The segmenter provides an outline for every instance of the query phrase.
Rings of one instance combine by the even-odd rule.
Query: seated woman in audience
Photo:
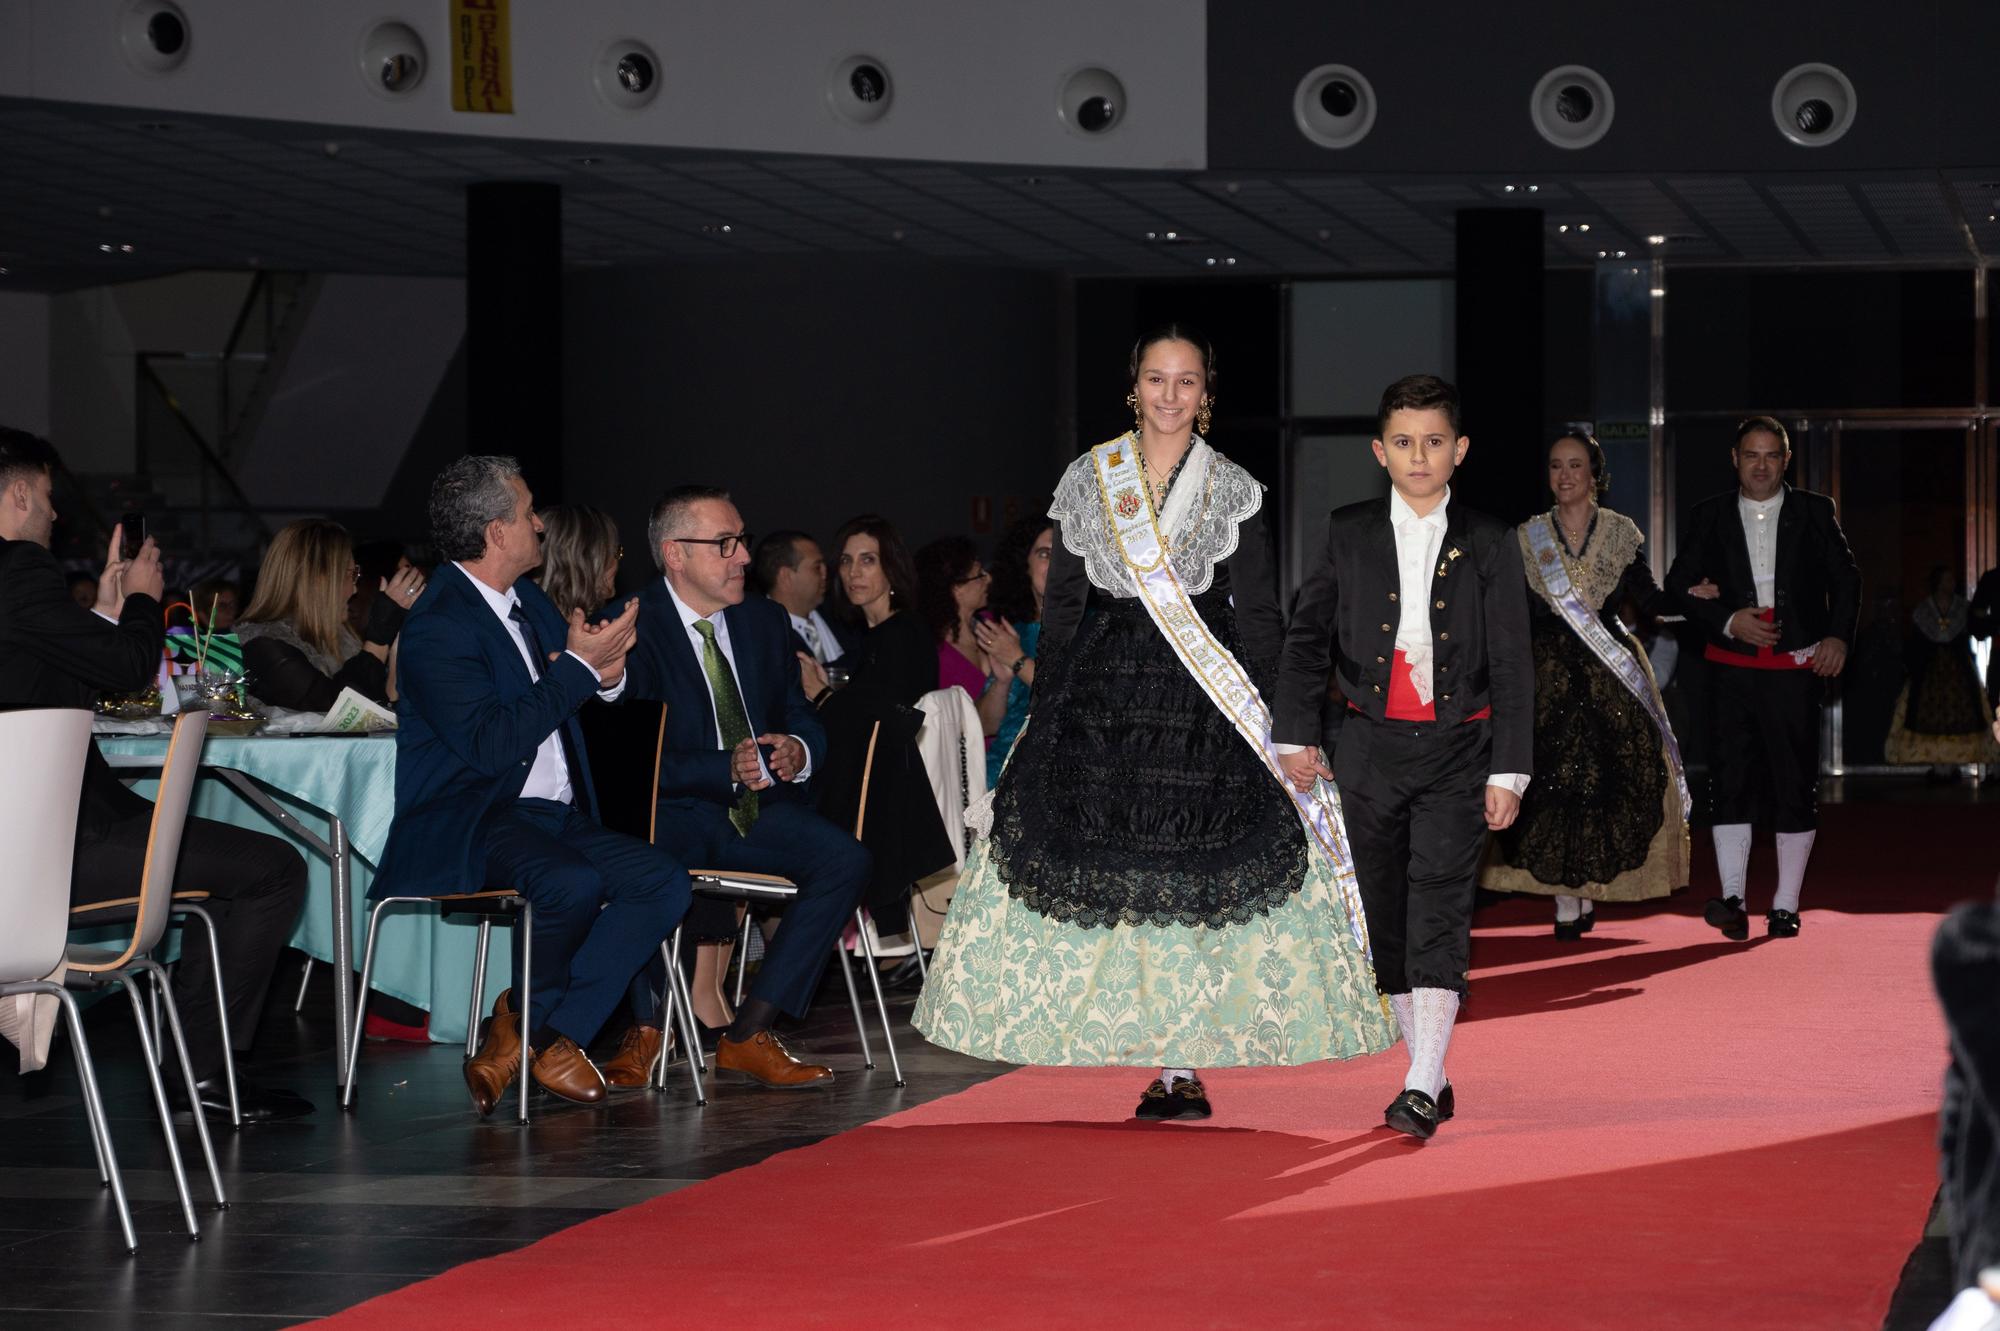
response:
[[[989,788],[996,784],[1005,760],[1029,713],[1035,676],[1042,607],[1054,539],[1054,523],[1045,515],[1017,520],[1003,537],[992,568],[987,601],[996,618],[984,619],[974,625],[979,646],[989,658],[1012,663],[1013,679],[1008,690],[1004,714],[990,744],[986,768]]]
[[[389,657],[404,616],[423,589],[423,576],[407,566],[384,580],[371,608],[365,634],[359,640],[345,622],[346,604],[359,576],[350,536],[343,526],[323,519],[304,519],[287,525],[277,534],[260,570],[253,598],[233,628],[244,645],[245,668],[251,694],[265,705],[304,711],[327,711],[348,686],[378,703],[391,699]]]
[[[917,552],[918,597],[922,614],[937,644],[940,687],[960,687],[974,700],[984,735],[990,739],[999,729],[1013,677],[1010,661],[992,661],[981,645],[975,629],[983,623],[991,577],[978,559],[971,540],[961,537],[945,537],[927,544]]]
[[[914,566],[895,528],[883,517],[862,514],[841,525],[835,539],[837,588],[832,607],[853,647],[837,663],[848,672],[842,688],[831,690],[826,672],[809,654],[799,654],[805,693],[820,706],[829,737],[827,769],[812,776],[817,811],[840,827],[852,827],[860,805],[863,769],[874,738],[874,763],[868,784],[868,812],[862,839],[874,858],[875,874],[863,897],[882,935],[908,930],[908,895],[913,882],[956,862],[915,741],[923,718],[914,703],[939,686],[937,643],[915,609],[918,592]]]

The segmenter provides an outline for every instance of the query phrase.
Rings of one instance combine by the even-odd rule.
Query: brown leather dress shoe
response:
[[[488,1025],[486,1036],[477,1053],[464,1063],[464,1076],[476,1109],[481,1116],[488,1115],[518,1074],[522,1055],[519,1014],[501,1010],[497,1010]]]
[[[830,1086],[835,1078],[829,1067],[805,1063],[793,1057],[773,1032],[765,1030],[742,1042],[733,1041],[725,1036],[719,1040],[714,1063],[719,1073],[728,1073],[773,1089],[796,1089]]]
[[[618,1090],[638,1089],[646,1086],[652,1065],[660,1055],[663,1039],[662,1028],[634,1024],[627,1029],[622,1038],[617,1053],[600,1068],[603,1079],[609,1089]]]
[[[530,1072],[537,1083],[556,1096],[576,1103],[593,1104],[602,1102],[606,1097],[605,1081],[597,1068],[570,1038],[558,1036],[545,1051],[534,1057]]]

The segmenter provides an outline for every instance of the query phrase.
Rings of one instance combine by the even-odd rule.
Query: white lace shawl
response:
[[[1212,584],[1215,566],[1237,551],[1241,522],[1262,509],[1263,487],[1246,471],[1196,436],[1159,521],[1174,572],[1190,596],[1206,592]],[[1048,516],[1057,521],[1065,547],[1085,560],[1087,577],[1098,590],[1117,597],[1137,597],[1138,588],[1118,549],[1106,517],[1092,453],[1086,452],[1071,463],[1058,483]]]

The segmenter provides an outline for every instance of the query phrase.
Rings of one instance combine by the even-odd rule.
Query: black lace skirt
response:
[[[1566,624],[1536,605],[1531,621],[1536,700],[1534,775],[1516,823],[1496,838],[1504,863],[1525,870],[1545,885],[1573,887],[1610,882],[1621,873],[1643,866],[1662,821],[1667,774],[1658,729],[1644,708]]]
[[[1218,927],[1246,922],[1286,902],[1302,885],[1307,867],[1306,839],[1290,799],[1181,663],[1137,600],[1100,597],[1066,653],[1048,696],[1037,696],[1031,718],[996,789],[991,846],[996,866],[1012,897],[1044,916],[1085,927],[1144,924]],[[1242,659],[1225,579],[1219,571],[1215,586],[1194,602],[1218,639]]]

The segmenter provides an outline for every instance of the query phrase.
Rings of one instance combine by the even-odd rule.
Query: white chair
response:
[[[0,882],[0,984],[0,1002],[21,995],[49,996],[59,1004],[70,1031],[101,1181],[110,1187],[127,1250],[136,1251],[137,1240],[100,1097],[94,1065],[74,997],[49,978],[64,958],[77,818],[92,717],[87,708],[0,712],[0,749],[10,760],[0,772],[0,845],[7,846],[9,865]]]
[[[158,946],[173,910],[174,873],[208,720],[206,711],[182,712],[176,720],[162,766],[137,897],[104,904],[136,906],[133,933],[122,949],[72,944],[66,949],[67,983],[72,988],[122,987],[129,998],[140,1040],[142,1057],[160,1117],[180,1200],[191,1240],[199,1237],[199,1228],[159,1067],[158,1030],[151,1027],[137,986],[140,976],[150,977],[153,995],[162,1006],[188,1093],[196,1133],[202,1148],[218,1208],[228,1206],[179,1017],[164,968],[147,955]]]

